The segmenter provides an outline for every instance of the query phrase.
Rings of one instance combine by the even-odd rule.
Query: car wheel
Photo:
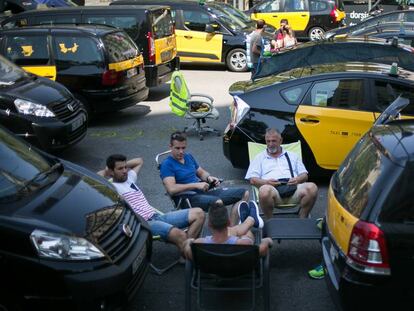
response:
[[[308,31],[309,38],[311,41],[315,41],[323,38],[325,34],[325,32],[323,28],[319,27],[313,27]]]
[[[245,49],[237,48],[232,50],[228,53],[226,60],[226,64],[228,68],[230,71],[239,72],[247,71],[247,58]]]

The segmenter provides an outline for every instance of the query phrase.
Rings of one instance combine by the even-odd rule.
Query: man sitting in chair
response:
[[[189,238],[194,238],[198,237],[205,220],[205,214],[202,209],[198,208],[170,212],[163,214],[160,213],[150,205],[142,192],[136,184],[137,180],[137,175],[143,164],[142,158],[135,158],[128,161],[124,155],[119,155],[115,154],[108,157],[106,163],[106,168],[97,173],[106,178],[112,178],[112,182],[118,192],[129,204],[135,212],[146,220],[150,226],[151,230],[153,236],[159,236],[164,240],[175,244],[183,254],[184,248],[184,242]],[[184,228],[188,228],[187,232],[183,231]]]
[[[256,156],[250,164],[245,178],[249,180],[251,184],[259,189],[259,203],[266,219],[271,219],[275,205],[285,203],[299,203],[301,208],[298,215],[302,218],[307,218],[316,200],[318,191],[317,187],[314,183],[308,182],[308,173],[304,165],[299,157],[295,153],[284,151],[281,146],[282,142],[282,135],[275,129],[270,128],[266,130],[265,138],[267,149]],[[279,193],[282,189],[277,187],[283,184],[286,185],[291,185],[290,189],[295,192],[289,193],[288,187],[285,187],[286,193]],[[296,185],[296,192],[294,188]]]
[[[246,245],[253,245],[255,239],[253,233],[249,230],[255,225],[256,219],[260,217],[257,210],[253,207],[248,205],[248,203],[244,201],[240,203],[239,210],[240,224],[232,227],[230,227],[230,221],[227,209],[220,204],[212,204],[209,209],[208,216],[208,226],[211,231],[211,235],[202,238],[194,239],[189,239],[186,241],[184,250],[186,258],[192,259],[191,247],[191,243],[229,244]],[[260,256],[264,256],[267,254],[268,250],[273,244],[272,238],[263,238],[259,245],[259,250]]]
[[[160,175],[168,193],[172,196],[177,196],[184,192],[192,192],[188,196],[191,206],[198,206],[207,211],[209,206],[213,203],[217,203],[225,205],[234,204],[232,212],[232,222],[235,223],[237,216],[237,210],[236,208],[241,200],[247,201],[249,197],[249,191],[243,188],[209,188],[219,186],[220,182],[218,178],[212,176],[204,169],[200,166],[191,154],[185,152],[187,145],[187,139],[184,133],[180,132],[176,132],[171,135],[170,142],[171,155],[162,162],[160,169]]]

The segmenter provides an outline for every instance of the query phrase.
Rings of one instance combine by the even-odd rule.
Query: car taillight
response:
[[[338,21],[339,15],[339,11],[338,13],[337,8],[335,5],[334,8],[331,10],[330,15],[331,18],[333,22],[338,22],[339,20]]]
[[[153,36],[151,32],[148,32],[147,35],[148,44],[149,56],[149,61],[154,62],[155,62],[155,44]]]
[[[115,85],[119,82],[121,75],[120,77],[120,72],[118,72],[114,70],[106,70],[102,75],[102,85],[107,86],[111,86]]]
[[[384,233],[375,224],[362,221],[358,221],[355,225],[351,234],[350,243],[346,261],[349,266],[359,271],[371,274],[386,275],[390,275],[391,273],[389,264],[388,255]]]

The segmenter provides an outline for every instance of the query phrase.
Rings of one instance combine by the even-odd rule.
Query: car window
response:
[[[311,90],[311,105],[316,106],[328,107],[344,109],[351,109],[358,110],[363,107],[364,93],[364,85],[363,80],[357,79],[345,79],[343,80],[332,80],[315,83]]]
[[[366,136],[364,140],[356,146],[339,168],[334,177],[334,190],[337,198],[340,204],[353,215],[358,218],[366,207],[369,200],[370,191],[380,175],[383,169],[383,163],[381,160],[381,152]]]
[[[414,22],[414,12],[405,12],[403,16],[403,20],[407,22]]]
[[[328,5],[327,2],[319,1],[315,0],[311,0],[309,6],[310,4],[310,10],[311,12],[315,12],[324,11],[328,9]]]
[[[139,32],[139,24],[135,16],[131,15],[130,17],[125,15],[121,16],[101,15],[103,16],[96,15],[91,16],[85,16],[85,22],[91,24],[98,24],[107,25],[119,28],[127,32],[129,36],[134,39],[138,38]]]
[[[5,56],[10,60],[16,64],[21,66],[26,65],[45,65],[49,63],[49,53],[48,49],[47,36],[45,35],[23,36],[21,35],[17,36],[11,35],[7,36],[6,43],[6,47]]]
[[[310,84],[304,84],[302,85],[296,86],[286,89],[282,90],[281,93],[282,96],[289,104],[294,105],[299,105],[300,101],[300,100],[308,88]]]
[[[153,28],[154,36],[155,39],[162,38],[170,36],[174,34],[174,23],[172,18],[171,11],[166,9],[162,9],[164,10],[160,10],[154,11],[152,15],[151,14]]]
[[[376,111],[382,112],[400,95],[404,96],[410,100],[410,104],[404,109],[402,113],[409,115],[414,115],[414,95],[411,89],[407,86],[387,82],[387,81],[376,80],[374,85],[375,87],[375,91],[377,98],[375,105]]]
[[[273,1],[267,1],[259,5],[255,8],[261,12],[277,12],[282,11],[281,6],[281,0],[275,0]]]
[[[7,29],[15,28],[20,27],[27,26],[28,24],[28,22],[26,18],[17,18],[5,23],[2,27],[2,28]]]
[[[27,73],[19,67],[13,64],[4,58],[5,57],[0,56],[0,89],[2,85],[10,85],[17,81],[18,80],[27,77]]]
[[[304,0],[285,0],[284,5],[284,11],[287,12],[304,11],[305,9],[305,4]]]
[[[54,16],[39,16],[34,18],[35,22],[35,24],[46,24],[50,25],[59,23],[60,24],[67,23],[69,24],[76,23],[80,22],[79,18],[75,17],[76,16],[62,15],[56,15]]]
[[[195,31],[203,31],[204,33],[206,24],[210,23],[210,16],[204,12],[192,10],[184,10],[183,13],[185,26],[189,29]]]
[[[109,62],[112,63],[120,62],[137,57],[139,54],[138,48],[135,44],[127,34],[122,32],[118,32],[114,33],[111,33],[103,37],[103,41],[109,58]]]
[[[103,65],[103,57],[97,41],[92,38],[88,37],[76,36],[54,36],[53,41],[53,46],[55,58],[56,65],[60,67],[72,66],[91,65]]]

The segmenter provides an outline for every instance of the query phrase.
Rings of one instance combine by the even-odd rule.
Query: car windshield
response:
[[[252,22],[250,18],[243,12],[236,8],[230,5],[224,4],[221,6],[222,10],[226,11],[227,13],[232,15],[238,18],[246,24],[250,24]]]
[[[105,36],[103,40],[105,47],[108,52],[109,59],[110,63],[114,63],[123,61],[134,58],[139,56],[139,51],[137,47],[130,37],[126,33],[120,32],[112,33]]]
[[[13,64],[4,58],[5,57],[0,56],[0,87],[14,84],[14,83],[23,78],[28,77],[28,74],[17,66]]]
[[[172,18],[171,11],[166,9],[162,9],[164,10],[158,10],[153,12],[152,18],[152,22],[155,39],[162,38],[170,36],[174,34],[174,23]]]
[[[24,197],[32,194],[51,182],[56,179],[56,175],[51,173],[57,172],[60,167],[60,162],[51,165],[46,159],[28,145],[15,138],[8,132],[0,128],[0,204],[5,204],[16,201]]]
[[[231,14],[223,10],[216,7],[210,7],[209,9],[211,13],[213,13],[217,19],[218,19],[227,27],[234,31],[236,31],[244,29],[248,27],[248,25],[242,21],[242,20]]]

